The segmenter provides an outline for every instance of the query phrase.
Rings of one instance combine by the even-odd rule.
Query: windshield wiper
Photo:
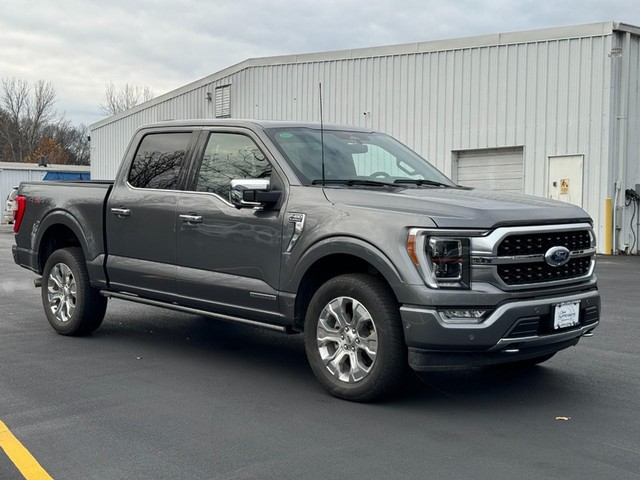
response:
[[[322,179],[316,179],[311,182],[312,185],[322,185],[323,183],[327,185],[365,186],[394,186],[391,183],[372,180],[352,179],[324,179],[324,183]]]
[[[446,187],[453,188],[457,187],[454,185],[446,184],[441,182],[425,179],[398,179],[393,182],[395,184],[414,184],[420,186],[425,185]]]

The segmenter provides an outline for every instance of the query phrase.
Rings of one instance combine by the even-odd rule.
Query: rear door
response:
[[[176,254],[176,241],[175,218],[179,198],[186,179],[186,169],[197,135],[196,129],[154,130],[140,133],[137,147],[131,159],[125,159],[130,165],[129,171],[120,173],[108,200],[106,215],[107,249],[108,253],[107,270],[111,288],[155,298],[166,299],[170,297],[175,288]]]
[[[286,198],[284,176],[275,167],[265,147],[251,131],[238,128],[212,129],[202,133],[200,153],[194,158],[194,167],[188,190],[182,194],[177,211],[177,290],[183,303],[218,312],[277,322],[279,317],[278,288],[282,246],[283,204]],[[229,201],[230,180],[250,178],[270,178],[272,190],[282,190],[280,203],[263,208],[236,208]]]

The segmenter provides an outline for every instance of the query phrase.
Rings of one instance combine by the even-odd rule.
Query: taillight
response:
[[[16,196],[14,200],[14,233],[18,233],[24,214],[26,210],[26,197],[22,196]]]

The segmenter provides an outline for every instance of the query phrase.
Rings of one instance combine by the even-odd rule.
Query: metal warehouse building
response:
[[[27,163],[0,162],[0,224],[5,223],[5,201],[14,186],[18,186],[22,181],[61,180],[86,180],[90,179],[90,169],[86,166],[62,165],[56,165],[52,164],[45,166],[40,166],[37,164]]]
[[[637,225],[633,219],[634,205],[625,206],[625,189],[635,189],[640,182],[640,28],[619,23],[608,22],[594,24],[439,41],[330,52],[250,59],[92,125],[91,173],[93,178],[113,178],[133,131],[142,124],[171,119],[227,117],[311,121],[319,121],[318,83],[323,82],[324,121],[362,126],[389,133],[420,153],[458,183],[555,198],[582,206],[594,218],[600,252],[608,253],[610,248],[637,252]]]

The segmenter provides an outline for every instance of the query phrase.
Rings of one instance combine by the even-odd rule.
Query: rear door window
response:
[[[138,188],[177,190],[180,176],[185,164],[185,159],[191,137],[191,132],[183,132],[179,133],[162,133],[145,135],[137,151],[128,176],[128,181],[131,186]]]

